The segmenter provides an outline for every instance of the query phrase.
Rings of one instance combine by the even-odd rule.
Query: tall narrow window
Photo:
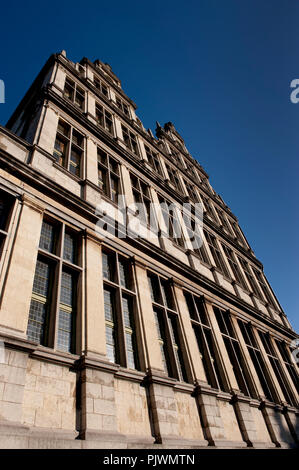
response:
[[[245,276],[252,291],[256,296],[260,298],[261,294],[258,287],[257,283],[252,273],[251,272],[249,265],[247,261],[240,257],[238,257],[240,263],[243,269]]]
[[[139,150],[137,142],[137,138],[135,134],[130,131],[129,129],[122,125],[122,130],[124,142],[127,148],[132,151],[135,155],[139,156]]]
[[[234,235],[232,230],[226,217],[225,213],[217,208],[216,209],[217,213],[221,223],[222,227],[222,228],[228,235],[232,236]]]
[[[269,305],[276,309],[273,299],[271,295],[270,290],[267,284],[261,271],[259,271],[255,268],[253,266],[253,270],[256,277],[258,281],[260,289],[261,289],[266,298]]]
[[[107,111],[104,107],[97,103],[96,104],[96,109],[95,111],[96,115],[97,123],[111,134],[113,135],[113,121],[112,114]]]
[[[65,122],[61,120],[59,120],[53,154],[58,164],[64,167],[74,175],[79,177],[81,173],[81,166],[83,161],[84,151],[84,137],[81,133]]]
[[[133,174],[130,174],[133,195],[135,204],[138,204],[139,210],[141,209],[142,213],[140,215],[143,221],[148,224],[150,223],[151,209],[151,201],[149,189],[149,186]]]
[[[199,201],[198,195],[197,195],[196,191],[195,186],[186,180],[184,180],[185,185],[187,190],[187,192],[190,198],[193,203],[198,203]]]
[[[216,220],[212,205],[209,199],[201,194],[201,198],[203,202],[205,210],[204,214],[211,220],[214,222],[216,222]]]
[[[128,105],[122,100],[118,97],[116,97],[116,105],[125,115],[129,117],[130,116],[129,109]]]
[[[102,149],[98,148],[97,152],[98,156],[98,184],[102,192],[109,198],[113,201],[117,203],[120,189],[119,163]]]
[[[140,369],[137,345],[136,318],[137,304],[133,272],[133,268],[129,260],[112,251],[102,251],[102,263],[104,290],[104,305],[106,328],[106,334],[107,356],[110,361],[131,369]]]
[[[196,182],[198,183],[202,182],[201,181],[196,170],[195,165],[195,164],[191,162],[186,158],[184,160],[186,166],[186,170],[191,177],[195,178]]]
[[[222,274],[228,278],[230,278],[230,276],[223,257],[218,245],[216,237],[212,234],[204,229],[204,234],[208,244],[214,260],[215,264]]]
[[[37,262],[36,267],[27,330],[28,339],[49,347],[53,347],[59,350],[72,353],[76,352],[76,339],[77,307],[78,302],[77,295],[77,284],[82,269],[79,265],[79,255],[80,251],[78,234],[63,224],[45,219],[42,225]]]
[[[265,397],[272,402],[274,402],[278,400],[276,391],[273,385],[269,372],[267,368],[260,350],[251,327],[248,323],[238,320],[239,325],[245,342],[252,361],[259,379],[262,388],[264,393]]]
[[[189,238],[193,245],[194,249],[194,251],[198,256],[202,262],[210,265],[210,261],[205,247],[202,233],[196,225],[196,224],[195,220],[191,217],[190,222],[191,227],[187,227]]]
[[[219,353],[217,349],[216,344],[204,303],[203,299],[196,296],[188,292],[185,292],[185,297],[188,308],[191,321],[198,345],[200,355],[202,360],[208,383],[214,388],[223,390],[224,391],[228,391],[227,385],[225,385],[223,371],[222,371]]]
[[[178,174],[178,172],[175,168],[171,166],[166,163],[166,166],[169,178],[169,181],[175,189],[181,193],[182,193],[182,188]]]
[[[94,78],[94,85],[100,92],[102,94],[107,97],[108,97],[108,88],[102,81],[95,77]]]
[[[259,334],[267,355],[274,373],[280,386],[286,402],[296,407],[298,404],[296,399],[290,387],[286,376],[281,365],[271,341],[269,334],[259,331]]]
[[[150,149],[148,146],[144,145],[146,153],[148,159],[148,163],[149,163],[153,170],[162,176],[162,171],[160,162],[158,154]]]
[[[184,249],[185,245],[184,238],[181,224],[177,213],[177,209],[174,204],[172,204],[165,199],[161,196],[159,196],[159,201],[162,213],[163,218],[167,229],[169,238],[175,243]]]
[[[84,111],[85,97],[85,93],[83,89],[75,82],[69,78],[67,77],[66,77],[64,89],[64,96],[69,100],[79,107],[80,109]]]
[[[188,376],[186,366],[178,317],[172,288],[167,280],[163,279],[152,273],[148,275],[149,284],[153,305],[153,310],[156,323],[158,339],[160,347],[163,365],[165,373],[172,377],[182,381],[188,382]]]
[[[238,384],[240,390],[244,395],[253,397],[257,398],[255,390],[247,367],[241,349],[239,342],[236,336],[235,332],[229,313],[225,311],[221,310],[217,307],[213,307],[216,317],[226,348],[230,361],[232,365],[236,380]]]
[[[247,245],[247,243],[245,241],[244,236],[237,222],[232,222],[233,227],[235,235],[236,240],[241,246],[246,247]]]
[[[226,256],[229,264],[234,275],[235,279],[243,288],[247,289],[247,287],[240,269],[234,255],[233,250],[226,245],[222,244],[223,249]]]

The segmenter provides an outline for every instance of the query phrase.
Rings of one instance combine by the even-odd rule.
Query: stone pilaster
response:
[[[104,297],[103,288],[102,267],[101,242],[91,232],[87,231],[85,235],[85,266],[86,270],[85,274],[86,278],[85,289],[85,315],[84,319],[85,331],[85,337],[83,340],[85,354],[89,357],[96,356],[101,359],[105,358],[106,354],[105,319],[104,308]]]
[[[200,387],[196,387],[195,393],[200,413],[202,419],[203,429],[205,437],[208,441],[210,446],[228,446],[227,441],[223,424],[216,396],[215,395],[215,391],[209,390],[208,388]]]
[[[17,335],[25,337],[26,333],[32,290],[33,281],[35,272],[36,261],[42,223],[44,206],[39,201],[23,194],[22,207],[14,242],[12,249],[12,253],[7,270],[6,280],[4,284],[4,290],[1,303],[0,318],[0,329],[7,332],[10,330],[11,334]]]
[[[101,441],[101,446],[113,447],[113,443],[119,447],[125,447],[125,437],[118,432],[117,427],[116,407],[115,402],[114,375],[117,368],[111,364],[94,361],[82,358],[79,368],[79,389],[81,393],[80,400],[80,411],[79,424],[80,430],[79,435],[81,439],[96,441]]]
[[[149,373],[146,382],[148,389],[154,436],[157,444],[162,444],[168,448],[186,446],[193,448],[207,446],[208,442],[204,437],[196,439],[187,439],[180,435],[179,416],[174,388],[176,381],[169,378],[165,379],[161,377]],[[199,414],[197,419],[200,420]]]
[[[0,428],[6,422],[12,423],[20,427],[22,420],[22,410],[25,384],[27,364],[29,356],[27,352],[9,349],[5,346],[3,362],[0,362]]]
[[[281,406],[272,404],[272,403],[263,402],[261,405],[261,409],[268,429],[270,435],[273,443],[278,447],[288,448],[296,446],[294,439],[290,433],[288,424],[286,419],[283,413],[283,409]]]

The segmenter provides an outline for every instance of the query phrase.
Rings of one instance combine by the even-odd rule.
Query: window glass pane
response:
[[[186,292],[184,293],[189,313],[191,319],[198,321],[199,319],[197,315],[196,309],[194,304],[193,297],[192,295]]]
[[[49,283],[50,273],[50,269],[49,265],[45,262],[38,260],[37,261],[34,280],[33,287],[33,292],[39,294],[40,294],[46,297],[48,295]]]
[[[228,332],[225,324],[223,318],[222,313],[219,308],[215,307],[213,307],[215,314],[218,325],[221,332],[221,333],[226,334],[228,334]]]
[[[70,124],[69,126],[66,122],[59,120],[58,127],[58,131],[62,134],[67,137],[69,137],[70,133]]]
[[[75,236],[65,231],[63,258],[68,261],[69,261],[74,264],[76,263],[76,241]]]
[[[73,300],[73,275],[67,272],[62,272],[61,281],[61,287],[60,302],[66,305],[72,306]]]
[[[183,357],[180,344],[180,340],[178,330],[178,320],[176,316],[172,314],[168,314],[169,322],[169,327],[172,341],[173,349],[175,355],[176,363],[178,371],[178,376],[179,380],[182,380],[187,382],[187,377],[184,364]]]
[[[62,351],[71,352],[72,347],[71,343],[72,337],[72,312],[68,312],[61,309],[59,310],[58,325],[57,348]]]
[[[69,169],[71,173],[77,176],[80,176],[80,172],[81,158],[82,152],[72,146],[70,160],[70,165]]]
[[[115,257],[114,253],[105,253],[103,250],[102,255],[102,266],[103,278],[111,281],[114,282],[116,277],[115,274],[116,274],[115,263]]]
[[[54,253],[55,245],[55,227],[51,224],[47,222],[44,221],[42,225],[40,240],[39,245],[40,248],[49,252]]]
[[[61,137],[57,135],[54,146],[54,152],[53,154],[56,159],[57,163],[63,166],[65,164],[67,152],[67,146],[68,142]]]
[[[157,303],[161,303],[160,298],[160,289],[157,277],[153,275],[149,275],[151,276],[148,276],[150,290],[152,301]]]
[[[114,305],[114,300],[112,292],[109,290],[105,289],[104,292],[104,306],[105,318],[106,320],[112,322],[113,324],[115,320]]]
[[[110,326],[106,325],[106,340],[107,356],[110,361],[115,363],[116,362],[115,353],[115,348],[114,329]]]
[[[118,195],[119,191],[119,181],[117,177],[111,175],[110,179],[111,183],[111,199],[113,202],[117,202]]]
[[[27,335],[29,340],[43,344],[44,328],[46,317],[46,305],[44,302],[40,302],[36,300],[32,299],[30,306],[29,317],[27,329]]]
[[[209,325],[208,320],[206,314],[204,303],[200,297],[194,296],[197,309],[199,317],[201,323],[205,325]]]
[[[133,323],[132,310],[130,304],[130,299],[126,297],[123,297],[122,300],[123,311],[124,319],[124,326],[127,328],[133,329]]]
[[[73,143],[82,148],[83,147],[83,143],[84,139],[83,135],[74,129],[73,131],[73,135],[72,139]]]
[[[169,308],[175,310],[174,301],[172,293],[171,287],[167,281],[161,280],[161,285],[163,301],[163,304]]]
[[[119,265],[120,285],[128,289],[130,289],[131,288],[130,283],[130,268],[128,263],[126,260],[119,258]]]

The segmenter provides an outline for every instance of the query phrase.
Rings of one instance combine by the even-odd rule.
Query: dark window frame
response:
[[[183,340],[182,333],[174,291],[170,281],[148,270],[148,280],[151,296],[154,315],[157,328],[158,340],[160,347],[164,371],[167,375],[180,381],[190,383],[191,374],[186,355],[185,346]]]
[[[80,303],[79,288],[82,270],[82,245],[80,231],[61,222],[46,216],[43,221],[39,246],[33,287],[27,329],[28,339],[32,340],[52,349],[59,350],[67,353],[76,354],[78,347],[77,334],[79,322]],[[39,263],[49,267],[49,274],[48,289],[46,293],[42,295],[34,289],[39,275],[38,270]],[[37,328],[33,305],[37,306],[37,302],[45,306],[43,323],[41,323],[39,334]],[[45,238],[44,223],[52,227],[54,235],[53,238],[53,244],[47,248],[47,243],[43,241]],[[66,234],[72,237],[74,242],[73,246],[74,252],[71,259],[69,259],[69,240],[67,252],[65,249]],[[70,279],[71,286],[62,280]],[[71,296],[70,301],[66,300]],[[68,296],[67,289],[69,290]]]
[[[112,314],[110,319],[107,308],[105,311],[106,339],[108,359],[112,362],[116,363],[126,368],[134,370],[141,370],[142,366],[142,361],[140,347],[138,343],[138,336],[140,336],[139,317],[138,311],[139,309],[136,291],[136,281],[133,263],[130,259],[116,252],[104,247],[102,251],[103,283],[104,297],[107,305],[107,297],[106,293],[110,292],[112,301],[110,305]],[[109,266],[108,271],[106,266]]]
[[[64,97],[70,101],[78,107],[84,112],[85,108],[85,93],[84,89],[80,86],[73,80],[67,76],[66,77],[63,95],[65,96]]]
[[[213,306],[214,313],[229,357],[238,386],[241,392],[246,396],[254,398],[258,398],[255,385],[250,373],[248,365],[246,362],[244,355],[232,321],[229,312],[221,309],[217,306]]]
[[[204,368],[209,385],[213,388],[227,392],[230,390],[226,381],[225,374],[221,361],[221,357],[215,337],[214,333],[212,329],[208,314],[203,297],[200,297],[188,291],[184,291],[184,294],[191,322]]]
[[[120,172],[120,163],[117,159],[113,157],[107,152],[102,148],[98,146],[97,148],[98,170],[98,185],[100,189],[109,199],[115,203],[117,203],[119,194],[121,194],[122,190],[122,186]]]
[[[54,146],[53,155],[57,164],[64,168],[78,178],[82,178],[82,169],[84,164],[85,152],[85,136],[72,125],[60,118],[59,118]],[[76,153],[78,157],[77,161],[73,158]],[[61,147],[59,147],[59,143],[63,145],[64,152]],[[81,138],[82,145],[79,144],[80,140]]]

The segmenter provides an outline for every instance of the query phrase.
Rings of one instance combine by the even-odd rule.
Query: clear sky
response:
[[[4,124],[51,53],[66,49],[68,58],[78,62],[84,55],[92,60],[99,59],[110,64],[121,80],[124,90],[138,105],[137,113],[145,126],[154,129],[156,119],[161,123],[172,121],[182,135],[191,154],[198,159],[210,176],[211,183],[236,215],[256,255],[264,264],[265,272],[294,328],[299,331],[298,298],[299,259],[298,252],[299,225],[298,220],[298,198],[299,106],[290,102],[290,81],[299,77],[299,3],[295,0],[248,0],[124,1],[58,2],[54,0],[49,3],[17,2],[5,2],[1,7],[1,50],[0,77],[6,84],[6,104],[0,104],[0,123]]]

